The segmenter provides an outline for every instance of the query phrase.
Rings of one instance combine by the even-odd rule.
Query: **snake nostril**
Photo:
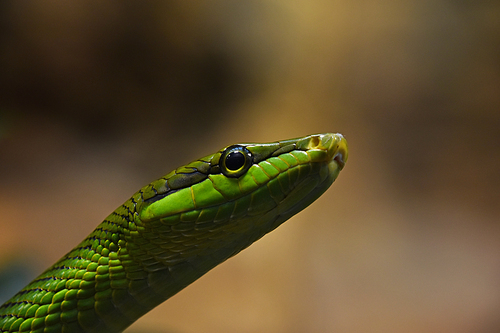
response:
[[[310,144],[310,148],[317,148],[320,144],[320,138],[317,136],[315,136],[311,138]]]

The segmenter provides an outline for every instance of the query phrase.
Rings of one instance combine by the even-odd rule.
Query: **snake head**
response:
[[[148,269],[157,270],[187,262],[205,271],[242,250],[312,203],[331,185],[345,165],[348,154],[346,139],[340,134],[318,134],[300,138],[269,143],[245,143],[228,146],[212,154],[181,167],[140,190],[133,198],[137,201],[135,218],[136,230],[124,237],[129,244],[140,244],[141,251],[137,258],[151,264]]]

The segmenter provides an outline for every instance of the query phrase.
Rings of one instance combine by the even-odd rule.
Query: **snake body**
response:
[[[334,181],[347,160],[347,144],[341,134],[318,134],[295,139],[263,144],[254,143],[233,145],[181,167],[142,188],[113,212],[83,241],[0,307],[0,332],[29,332],[33,333],[70,332],[121,332],[140,317],[194,281],[214,267],[244,249],[316,200]]]

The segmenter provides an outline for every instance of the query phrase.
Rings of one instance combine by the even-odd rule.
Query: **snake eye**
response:
[[[228,177],[238,177],[242,175],[249,169],[253,162],[253,157],[250,151],[246,147],[236,145],[228,147],[223,153],[220,160],[220,168],[223,174]]]
[[[226,157],[226,163],[225,163],[228,170],[232,171],[236,171],[241,168],[245,165],[245,156],[242,152],[238,151],[237,151],[229,153]]]

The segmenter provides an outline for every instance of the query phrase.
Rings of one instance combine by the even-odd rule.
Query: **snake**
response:
[[[268,143],[245,143],[232,145],[180,167],[143,187],[107,217],[79,244],[0,307],[0,332],[23,332],[38,333],[121,332],[146,313],[175,294],[218,265],[247,247],[311,204],[329,188],[345,165],[348,155],[347,142],[341,134],[324,133]]]

